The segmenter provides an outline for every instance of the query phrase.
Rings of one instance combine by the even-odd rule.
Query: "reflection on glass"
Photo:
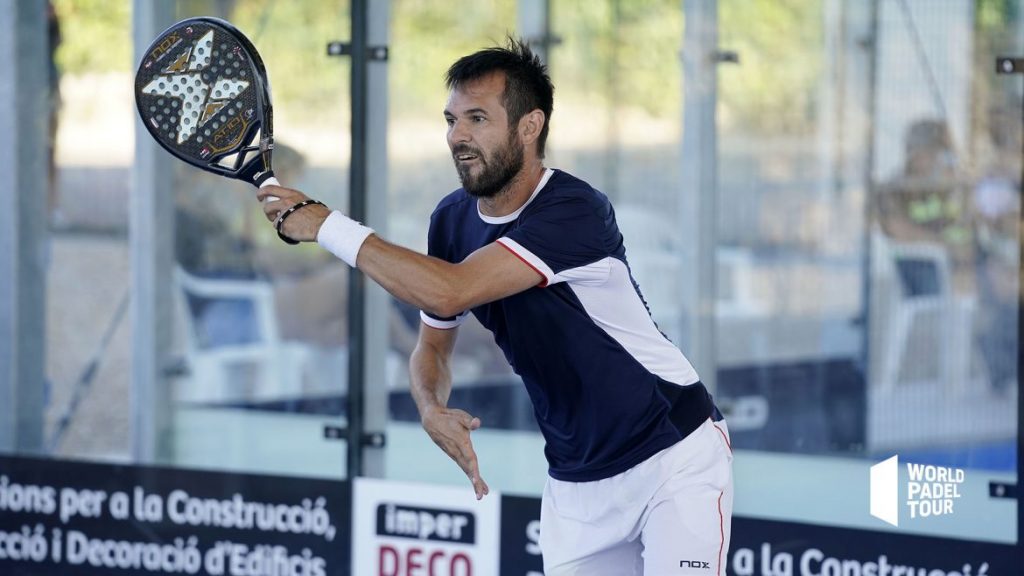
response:
[[[971,497],[959,504],[957,518],[950,522],[901,524],[905,531],[1014,542],[1016,521],[1013,503],[987,498],[989,480],[1013,481],[1016,472],[1017,298],[1021,103],[1020,86],[994,80],[989,66],[997,53],[1019,50],[1019,14],[1004,4],[954,1],[909,1],[871,3],[809,3],[798,8],[759,4],[753,16],[744,2],[721,3],[722,44],[740,48],[741,66],[721,69],[719,176],[719,297],[749,305],[718,307],[719,394],[729,407],[735,447],[752,450],[746,461],[758,470],[754,492],[777,495],[772,501],[752,498],[736,513],[879,529],[866,508],[868,466],[896,454],[905,462],[964,467]],[[837,490],[859,496],[827,506],[811,505]],[[785,55],[764,68],[756,63],[779,48],[775,38],[782,38]]]
[[[131,326],[126,312],[131,284],[128,239],[128,212],[133,155],[134,105],[131,98],[131,44],[130,7],[127,3],[83,6],[64,0],[47,2],[48,47],[51,51],[47,213],[50,234],[46,248],[46,388],[44,422],[45,443],[55,457],[127,460],[131,454]],[[94,36],[102,35],[109,40],[97,47]]]
[[[962,467],[974,486],[1016,479],[1019,239],[1023,95],[1019,78],[991,74],[995,55],[1023,53],[1024,21],[1016,3],[984,0],[904,0],[889,2],[751,2],[719,1],[720,44],[739,53],[739,64],[719,67],[716,316],[718,401],[728,410],[737,456],[738,514],[877,528],[864,507],[866,467],[895,453],[905,461]],[[347,269],[314,246],[286,248],[266,224],[249,188],[179,166],[176,176],[175,309],[173,464],[338,477],[344,449],[319,441],[324,420],[343,419],[348,340],[345,330]],[[131,453],[131,327],[122,311],[131,277],[127,231],[134,133],[129,2],[92,4],[54,0],[49,32],[53,63],[49,212],[46,436],[56,455],[127,460]],[[690,312],[682,304],[685,199],[701,191],[681,189],[681,10],[678,1],[601,2],[554,0],[551,26],[561,41],[548,52],[557,92],[548,164],[578,173],[613,198],[634,275],[661,329],[678,342]],[[387,238],[423,252],[429,214],[438,198],[458,185],[443,138],[444,68],[457,57],[501,38],[515,19],[515,1],[448,6],[426,2],[393,2]],[[176,3],[178,18],[203,13],[228,17],[251,36],[266,57],[274,87],[278,143],[274,160],[282,182],[315,191],[330,205],[346,204],[347,64],[315,56],[347,29],[347,6],[323,2],[189,2]],[[483,469],[497,489],[535,491],[546,472],[531,405],[488,333],[472,320],[462,327],[454,363],[454,401],[483,417],[479,450]],[[439,453],[413,468],[411,458],[434,448],[419,427],[405,366],[419,326],[417,311],[396,302],[385,320],[391,332],[388,476],[463,484],[461,472]],[[971,499],[953,525],[917,525],[917,531],[1012,542],[1016,520],[1012,501]],[[855,496],[832,506],[818,506],[808,496],[840,490]]]
[[[212,175],[178,163],[176,167],[174,309],[180,370],[174,379],[173,464],[186,466],[310,476],[344,477],[344,445],[323,440],[324,423],[344,424],[348,349],[346,320],[348,268],[313,245],[285,246],[265,219],[251,186]],[[246,3],[180,2],[177,17],[211,14],[229,19],[253,41],[264,60],[271,81],[275,120],[274,170],[282,185],[311,190],[328,205],[345,206],[348,114],[346,73],[337,61],[326,58],[323,47],[348,29],[347,6],[322,3]],[[293,26],[268,26],[272,21],[291,22]]]

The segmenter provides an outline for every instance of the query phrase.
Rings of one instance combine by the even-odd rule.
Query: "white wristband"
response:
[[[351,266],[355,267],[358,253],[362,245],[368,236],[374,233],[372,229],[362,225],[338,211],[332,211],[320,227],[317,236],[318,244]]]

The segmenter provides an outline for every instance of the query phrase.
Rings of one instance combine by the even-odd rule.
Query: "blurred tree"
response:
[[[112,2],[101,0],[54,0],[53,4],[61,24],[62,42],[57,51],[57,63],[62,72],[69,74],[99,73],[125,70],[133,66],[131,35],[131,5],[130,1]]]
[[[679,0],[642,0],[618,1],[554,0],[551,26],[564,43],[553,51],[551,61],[559,94],[573,99],[584,98],[604,104],[639,108],[654,116],[679,115],[681,84],[681,70],[679,51],[682,44],[682,12]]]
[[[641,109],[654,116],[679,114],[681,85],[679,54],[683,30],[683,15],[679,0],[553,0],[552,27],[564,42],[551,56],[560,95]],[[741,66],[720,76],[722,121],[742,123],[757,132],[810,130],[822,48],[821,3],[798,0],[722,0],[719,11],[722,45],[741,54]],[[345,0],[305,0],[301,2],[275,2],[271,0],[178,0],[178,16],[225,15],[252,39],[268,64],[277,104],[301,103],[290,111],[303,120],[314,120],[326,114],[345,114],[347,94],[348,62],[327,60],[326,43],[349,38],[349,2]],[[460,56],[515,33],[516,0],[452,4],[428,0],[392,0],[390,94],[394,111],[417,116],[434,113],[445,94],[442,79],[447,66]],[[66,36],[57,57],[62,72],[72,74],[132,70],[130,0],[54,0]],[[979,20],[986,21],[1006,13],[1012,0],[979,0]]]
[[[803,0],[722,0],[719,4],[720,45],[725,49],[736,51],[740,57],[740,66],[723,68],[719,75],[720,121],[727,125],[741,125],[749,133],[802,134],[815,129],[815,100],[822,73],[822,54],[824,49],[823,2],[810,2]]]
[[[452,4],[428,0],[393,0],[392,4],[390,97],[392,109],[406,115],[417,117],[434,117],[442,124],[441,111],[446,95],[443,78],[448,66],[459,57],[488,45],[501,43],[506,35],[515,33],[516,11],[516,0],[496,0],[489,2],[467,2]]]

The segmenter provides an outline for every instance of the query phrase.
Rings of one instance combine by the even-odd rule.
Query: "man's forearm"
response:
[[[541,273],[523,262],[519,257],[495,242],[474,251],[457,264],[419,253],[385,241],[368,228],[337,211],[332,212],[322,204],[302,204],[310,199],[299,191],[277,186],[266,186],[256,195],[260,201],[268,200],[272,194],[279,199],[264,202],[263,209],[268,220],[275,222],[282,236],[297,241],[314,241],[351,266],[357,267],[394,296],[421,309],[443,318],[451,317],[482,304],[494,301],[539,285],[544,279]],[[297,211],[292,209],[300,204],[304,207]]]
[[[415,349],[410,359],[411,392],[422,420],[426,413],[435,408],[446,408],[451,389],[451,375],[448,362],[439,351],[429,346],[420,346]]]
[[[394,296],[419,308],[444,317],[458,314],[462,309],[452,310],[459,299],[458,280],[455,267],[450,263],[389,243],[375,234],[373,230],[349,218],[338,211],[330,212],[324,206],[313,206],[291,214],[284,225],[291,237],[297,240],[313,240],[351,266],[357,267]],[[288,200],[266,203],[263,207],[269,218],[278,213],[279,204],[290,204],[307,197],[300,192],[280,187],[269,187]],[[269,192],[261,191],[259,195],[261,199]]]
[[[357,263],[358,268],[392,295],[412,305],[442,317],[452,316],[462,311],[457,301],[456,278],[455,266],[445,261],[422,254],[388,242],[376,235],[370,235],[359,249]]]

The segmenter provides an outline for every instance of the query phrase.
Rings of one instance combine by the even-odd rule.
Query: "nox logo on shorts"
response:
[[[680,560],[679,565],[680,568],[696,568],[701,569],[710,570],[710,566],[709,562],[702,561],[698,560]]]
[[[471,512],[423,508],[407,506],[391,503],[384,503],[377,506],[376,514],[377,518],[376,527],[377,535],[433,541],[474,544],[476,540],[475,516]]]

